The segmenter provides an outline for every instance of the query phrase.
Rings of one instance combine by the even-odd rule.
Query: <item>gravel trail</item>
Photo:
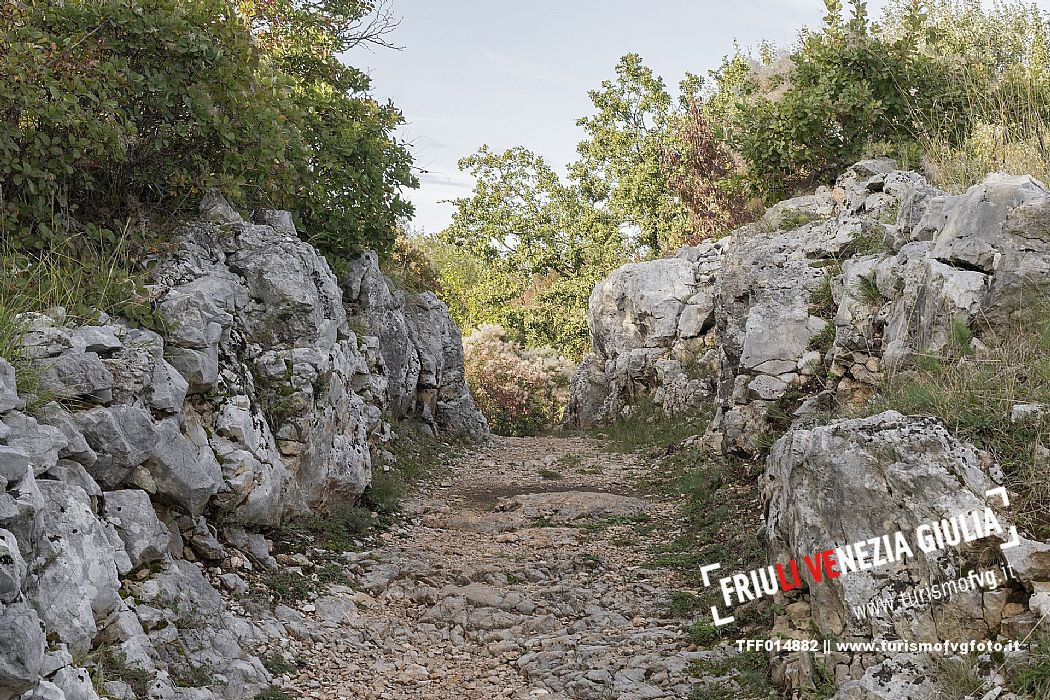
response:
[[[282,651],[301,660],[303,667],[283,678],[283,685],[291,696],[318,698],[570,698],[593,699],[687,698],[693,685],[687,669],[692,660],[715,652],[688,651],[678,621],[664,618],[661,611],[676,583],[673,573],[645,567],[649,545],[639,528],[675,518],[674,504],[636,497],[636,486],[652,466],[638,456],[606,453],[596,441],[579,438],[495,438],[462,458],[407,505],[408,521],[384,536],[384,545],[368,552],[346,553],[351,586],[334,586],[311,603],[277,608],[277,617],[291,633]]]

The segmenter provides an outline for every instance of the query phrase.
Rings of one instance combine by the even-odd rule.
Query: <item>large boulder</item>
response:
[[[22,604],[0,607],[0,700],[12,700],[39,683],[45,648],[45,636],[36,611]]]
[[[599,283],[592,292],[588,307],[588,316],[592,345],[596,353],[608,359],[637,348],[654,347],[670,347],[677,334],[680,317],[688,301],[701,291],[696,279],[696,263],[686,259],[670,258],[641,263],[631,263],[618,268],[605,280]]]
[[[221,469],[202,431],[198,435],[198,439],[194,440],[183,434],[176,418],[168,418],[155,425],[151,454],[134,478],[135,483],[157,498],[179,507],[192,516],[201,515],[210,498],[223,484]]]
[[[149,413],[138,406],[118,405],[110,407],[98,407],[75,415],[74,421],[97,456],[89,470],[92,476],[106,488],[113,488],[121,484],[132,470],[143,463],[150,456],[155,438],[155,428]]]
[[[147,493],[142,490],[130,490],[109,491],[104,494],[103,516],[115,529],[124,545],[132,566],[136,566],[161,559],[168,550],[171,537],[171,532],[158,518]]]
[[[77,486],[56,481],[37,481],[43,501],[38,528],[32,543],[34,576],[30,584],[29,600],[50,631],[75,650],[85,652],[101,626],[120,606],[117,550],[105,528],[92,512],[90,498]],[[118,554],[125,556],[122,548]]]
[[[976,448],[955,439],[940,423],[930,418],[906,417],[892,411],[861,419],[840,420],[824,426],[790,431],[773,446],[767,461],[763,489],[766,517],[764,536],[771,562],[802,562],[816,553],[887,535],[896,547],[895,533],[902,532],[914,553],[857,571],[842,570],[844,575],[808,584],[805,595],[811,616],[791,620],[799,635],[813,627],[819,635],[845,640],[899,639],[927,642],[991,638],[1001,633],[1004,595],[986,595],[975,585],[933,605],[879,604],[884,601],[898,601],[936,584],[966,577],[971,571],[995,568],[997,559],[987,553],[1010,539],[1008,518],[999,513],[1000,530],[958,546],[922,551],[917,529],[924,525],[1002,505],[985,496],[995,485],[986,472],[989,462]],[[860,680],[864,667],[849,658],[836,659],[835,677]],[[799,677],[798,668],[781,672],[800,685],[811,679]],[[998,586],[1004,586],[1005,572],[998,571]]]
[[[377,394],[383,408],[397,418],[408,417],[421,418],[442,432],[461,435],[477,439],[488,433],[487,421],[475,404],[463,377],[464,365],[461,336],[445,305],[433,293],[409,294],[397,289],[381,271],[374,253],[366,252],[350,263],[340,282],[357,331],[361,333],[370,370],[374,376],[363,389],[362,395]]]
[[[39,361],[39,385],[42,390],[62,399],[85,399],[104,404],[112,401],[113,378],[98,354],[77,349],[73,349],[57,356]]]

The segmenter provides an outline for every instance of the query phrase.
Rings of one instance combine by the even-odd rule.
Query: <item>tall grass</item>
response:
[[[958,193],[981,181],[987,173],[1001,171],[1016,175],[1029,174],[1044,182],[1050,181],[1050,144],[1046,141],[1050,130],[1046,112],[1050,95],[1045,86],[1050,76],[1029,74],[1001,78],[995,89],[989,90],[987,81],[981,79],[975,66],[962,72],[961,88],[968,97],[970,123],[968,131],[962,134],[952,134],[948,131],[920,133],[917,140],[921,155],[921,167],[933,185],[950,192]]]
[[[967,354],[957,347],[949,356],[923,356],[918,368],[892,373],[864,411],[870,414],[892,409],[907,415],[935,415],[955,435],[989,452],[1004,469],[1011,489],[1020,496],[1016,511],[1019,523],[1040,540],[1050,536],[1050,480],[1045,479],[1050,455],[1045,449],[1050,445],[1050,321],[1043,320],[1029,325],[984,334],[982,340],[987,349]],[[1013,407],[1019,404],[1039,404],[1047,410],[1014,422],[1011,415]]]
[[[8,241],[0,242],[0,356],[15,367],[20,393],[36,397],[36,403],[47,399],[37,393],[37,382],[40,366],[28,353],[23,342],[32,320],[28,314],[53,312],[61,307],[65,314],[53,314],[58,323],[95,323],[102,313],[126,318],[138,325],[155,328],[163,325],[161,318],[150,305],[149,297],[139,278],[137,261],[126,230],[123,235],[104,241],[86,241],[81,234],[54,243],[43,251],[21,252]]]
[[[926,38],[918,41],[917,49],[940,57],[936,70],[945,71],[951,88],[944,101],[951,106],[939,116],[914,114],[912,127],[905,130],[911,141],[896,148],[906,167],[922,169],[933,185],[956,194],[981,181],[988,172],[1002,171],[1017,175],[1030,174],[1046,183],[1050,173],[1050,25],[1046,14],[1031,5],[1017,2],[997,2],[991,6],[950,0],[938,0],[929,4]]]

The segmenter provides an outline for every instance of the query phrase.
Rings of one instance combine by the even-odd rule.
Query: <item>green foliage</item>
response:
[[[652,253],[672,251],[690,234],[688,211],[669,184],[662,162],[675,133],[672,127],[672,100],[662,80],[644,65],[640,56],[632,53],[622,57],[616,67],[616,80],[603,80],[600,89],[588,92],[596,114],[576,120],[589,137],[578,145],[580,159],[569,169],[588,201],[603,204],[605,209],[617,222],[639,229],[639,244]]]
[[[725,688],[726,680],[715,684],[709,681],[703,682],[694,686],[689,700],[721,700],[728,697],[739,698],[743,700],[779,697],[770,680],[770,663],[767,653],[755,651],[748,651],[731,658],[719,657],[708,659],[698,659],[691,664],[690,671],[695,676],[731,676],[735,687]]]
[[[429,254],[427,241],[414,239],[402,234],[396,240],[393,247],[381,262],[381,268],[385,275],[393,281],[397,288],[410,294],[415,294],[430,291],[440,294],[442,290],[440,274]]]
[[[836,264],[827,271],[821,285],[811,293],[810,302],[811,312],[829,322],[833,329],[832,321],[837,311],[838,305],[835,301],[832,289],[832,279],[841,273],[841,264]]]
[[[889,252],[884,241],[881,228],[866,227],[863,231],[854,236],[842,254],[845,256],[863,256]]]
[[[701,609],[702,601],[695,595],[686,591],[672,591],[665,605],[667,610],[667,614],[672,617],[683,617],[692,616],[697,610]]]
[[[949,658],[935,656],[931,658],[934,670],[933,677],[939,692],[934,698],[944,698],[981,697],[989,688],[989,683],[980,677],[980,669],[978,660],[973,657]]]
[[[0,355],[16,368],[20,394],[31,397],[30,411],[54,398],[38,390],[37,380],[40,370],[27,355],[22,344],[29,318],[27,313],[53,310],[58,323],[84,324],[97,322],[100,311],[126,319],[141,327],[163,329],[164,321],[151,303],[148,291],[143,284],[142,275],[129,271],[136,267],[129,254],[126,231],[104,252],[74,256],[75,246],[52,240],[46,249],[22,252],[10,247],[10,241],[0,242]]]
[[[613,452],[630,453],[657,448],[670,448],[688,437],[702,434],[707,426],[710,416],[698,413],[697,415],[668,417],[649,398],[643,398],[632,405],[632,411],[629,417],[606,424],[591,430],[593,436],[602,440],[606,449]]]
[[[1048,115],[1048,31],[1046,17],[1037,9],[1018,3],[1002,3],[989,8],[976,3],[936,0],[926,3],[904,0],[887,5],[880,22],[870,22],[863,0],[851,0],[849,20],[842,20],[842,2],[829,0],[824,25],[817,31],[807,31],[787,54],[764,49],[757,59],[741,51],[726,59],[707,87],[704,106],[709,119],[723,128],[720,135],[742,161],[746,189],[769,200],[832,177],[843,167],[865,155],[896,155],[913,167],[926,167],[937,184],[955,189],[966,186],[989,171],[1011,166],[1044,174],[1047,151],[1041,138]]]
[[[104,683],[111,681],[121,681],[128,684],[137,697],[146,697],[153,680],[151,674],[146,670],[129,665],[127,655],[121,650],[108,646],[103,646],[93,652],[83,664],[89,669],[93,686],[97,693],[104,694]]]
[[[877,283],[875,271],[866,276],[860,276],[858,279],[857,297],[866,304],[873,307],[878,307],[885,303],[886,299],[879,288]]]
[[[441,268],[441,283],[454,317],[463,328],[475,328],[486,322],[502,326],[512,340],[534,347],[549,345],[576,359],[581,356],[587,345],[586,303],[594,284],[620,263],[626,251],[623,237],[614,219],[587,203],[577,186],[563,183],[542,158],[520,147],[497,154],[485,147],[459,163],[477,181],[472,197],[457,199],[452,223],[441,235],[441,240],[456,251]]]
[[[298,663],[289,662],[281,653],[272,653],[261,657],[260,659],[267,671],[273,675],[283,675],[293,673],[299,668]]]
[[[355,22],[374,8],[374,3],[342,0],[245,2],[236,8],[227,0],[89,0],[61,3],[34,1],[6,4],[0,21],[0,234],[21,251],[49,250],[71,238],[108,247],[130,220],[176,212],[217,186],[244,206],[281,206],[292,209],[323,250],[344,255],[364,245],[385,248],[393,241],[396,219],[411,212],[398,194],[401,187],[414,185],[406,149],[391,136],[401,114],[371,99],[364,74],[338,63],[337,54],[352,45]]]
[[[595,113],[577,120],[588,136],[578,147],[580,159],[569,166],[570,181],[564,183],[543,159],[523,147],[498,153],[484,147],[459,163],[477,182],[471,196],[457,199],[453,222],[439,237],[446,248],[438,257],[443,294],[460,326],[471,329],[490,322],[502,326],[511,338],[530,347],[551,346],[572,359],[580,359],[588,347],[586,312],[588,297],[595,284],[624,261],[672,253],[682,242],[725,230],[741,220],[743,205],[735,191],[717,179],[732,168],[730,153],[718,143],[696,104],[696,79],[686,80],[677,108],[662,81],[634,54],[627,54],[616,65],[616,77],[589,93]]]
[[[255,696],[255,700],[292,700],[292,696],[283,690],[275,687],[270,687],[261,691]]]
[[[326,512],[320,513],[288,523],[280,530],[280,539],[290,544],[296,539],[333,551],[348,551],[354,549],[354,543],[369,534],[379,524],[368,509],[363,507],[344,503],[337,503]]]
[[[438,442],[426,428],[406,422],[396,426],[397,439],[388,444],[387,448],[394,456],[393,463],[375,467],[373,471],[372,480],[363,497],[363,503],[384,517],[390,516],[398,511],[402,500],[419,482],[440,470],[450,449],[454,448],[455,443]]]

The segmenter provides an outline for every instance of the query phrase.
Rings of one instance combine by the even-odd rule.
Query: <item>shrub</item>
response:
[[[412,237],[402,234],[397,239],[381,265],[384,273],[393,280],[399,288],[409,293],[418,293],[430,291],[440,294],[442,290],[439,272],[430,258],[425,247],[427,242],[417,237]]]
[[[729,148],[715,137],[715,132],[697,100],[690,99],[686,108],[674,119],[672,146],[665,147],[661,164],[671,189],[688,210],[691,233],[686,243],[695,243],[707,237],[718,236],[754,220],[757,212],[749,204],[737,176],[738,167]]]
[[[1039,10],[1020,3],[1001,3],[989,8],[976,3],[939,0],[927,4],[903,0],[888,4],[879,22],[870,22],[864,0],[850,0],[850,17],[844,21],[842,0],[824,0],[829,11],[820,30],[804,32],[796,45],[784,54],[763,46],[757,58],[743,51],[725,59],[703,99],[705,115],[742,164],[740,175],[749,191],[770,200],[830,179],[843,167],[865,155],[895,155],[909,167],[925,167],[936,185],[962,190],[989,171],[1004,168],[1044,174],[1048,151],[1045,142],[1050,92],[1047,19]]]
[[[492,430],[498,434],[511,435],[530,435],[555,424],[560,418],[568,397],[568,384],[573,368],[572,364],[549,348],[525,349],[520,345],[507,340],[505,330],[493,324],[484,324],[464,339],[465,369],[466,379],[479,406],[489,420]]]
[[[1025,697],[1040,698],[1050,697],[1050,637],[1045,634],[1040,634],[1033,640],[1032,645],[1028,658],[1021,662],[1011,664],[1008,669],[1008,677],[1009,687],[1015,692]]]
[[[398,111],[369,97],[367,76],[338,62],[338,54],[353,45],[355,21],[374,8],[375,2],[277,0],[263,3],[218,0],[87,0],[61,3],[33,0],[4,3],[0,32],[0,236],[22,250],[52,250],[57,242],[111,246],[127,221],[176,213],[216,185],[243,206],[278,206],[292,210],[323,251],[343,255],[367,245],[383,250],[393,242],[396,219],[412,211],[399,195],[400,187],[414,185],[406,149],[390,135],[401,119]]]

